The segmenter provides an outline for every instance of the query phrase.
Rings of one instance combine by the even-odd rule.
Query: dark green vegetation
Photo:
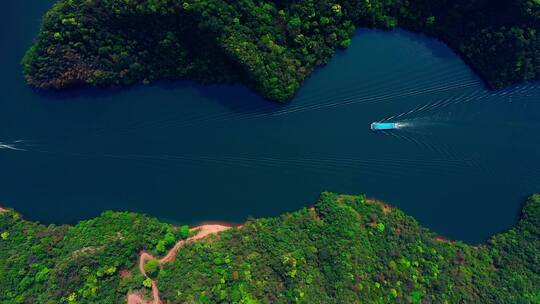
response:
[[[380,203],[366,200],[364,196],[341,196],[325,192],[314,208],[286,214],[276,218],[250,220],[240,229],[233,229],[199,242],[189,244],[179,250],[175,261],[165,265],[162,270],[147,264],[148,269],[154,267],[162,299],[169,303],[540,303],[540,196],[533,196],[524,207],[521,219],[512,230],[495,236],[484,245],[473,246],[436,239],[433,233],[423,228],[412,218],[400,211]],[[47,227],[20,219],[16,212],[0,214],[0,285],[3,291],[0,295],[0,303],[123,303],[128,289],[140,289],[144,281],[134,268],[138,249],[153,249],[167,233],[182,234],[169,226],[142,215],[107,212],[97,219],[82,222],[75,226]],[[119,273],[122,268],[131,270],[135,274],[122,278]]]
[[[368,201],[363,197],[323,194],[314,210],[306,209],[276,218],[249,221],[242,229],[224,232],[219,239],[189,245],[180,250],[175,261],[165,266],[159,277],[161,296],[172,303],[312,303],[540,303],[540,196],[533,197],[523,210],[523,217],[513,230],[493,237],[486,245],[474,247],[459,242],[453,243],[434,239],[435,235],[422,227],[412,218],[400,211],[375,202]]]
[[[397,26],[439,37],[460,54],[486,81],[490,87],[497,88],[540,77],[540,38],[537,32],[540,21],[540,4],[535,0],[475,0],[347,0],[263,1],[187,0],[183,1],[161,0],[60,0],[44,17],[42,28],[33,47],[28,51],[23,61],[25,76],[31,85],[42,88],[60,88],[82,84],[101,85],[123,85],[160,79],[193,79],[205,82],[228,81],[241,81],[253,87],[269,99],[282,101],[290,98],[316,66],[326,63],[338,48],[346,48],[356,27],[393,28]]]
[[[144,268],[145,272],[149,277],[154,278],[157,276],[160,270],[160,268],[159,261],[158,261],[155,259],[151,259],[145,262]]]
[[[18,213],[11,211],[0,214],[0,294],[0,303],[12,304],[19,303],[123,303],[128,290],[143,288],[144,277],[138,272],[136,265],[139,249],[145,249],[154,253],[161,240],[169,234],[175,234],[177,240],[184,236],[170,225],[142,215],[131,213],[105,212],[98,218],[81,222],[74,226],[46,226],[22,219]]]

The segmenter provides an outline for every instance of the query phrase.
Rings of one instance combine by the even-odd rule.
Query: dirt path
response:
[[[145,301],[141,295],[137,293],[133,293],[128,295],[127,303],[130,304],[150,304],[146,301]]]
[[[175,259],[177,251],[183,246],[187,243],[195,241],[203,238],[211,234],[218,233],[225,230],[232,228],[231,226],[228,226],[216,224],[210,224],[194,227],[189,231],[199,230],[197,234],[183,241],[178,241],[175,245],[164,257],[159,260],[160,264],[163,264],[171,262]]]
[[[9,211],[8,210],[4,208],[0,207],[0,213],[5,212]]]
[[[152,287],[151,285],[153,302],[148,302],[144,301],[140,295],[138,293],[134,298],[133,296],[131,300],[135,302],[129,302],[131,294],[128,298],[128,304],[160,304],[161,302],[159,296],[159,291],[158,289],[156,280],[152,280]],[[154,257],[146,252],[145,253],[144,251],[140,253],[139,260],[139,270],[145,277],[149,278],[145,271],[144,266],[147,260],[155,259],[154,258]],[[182,240],[178,243],[183,242]]]
[[[233,227],[216,224],[209,224],[207,225],[202,225],[191,228],[190,231],[198,230],[197,234],[185,240],[181,240],[174,245],[165,256],[158,260],[160,265],[174,261],[178,250],[186,244],[203,238],[211,234],[215,234]],[[139,293],[134,293],[128,294],[127,300],[127,304],[160,304],[162,303],[159,297],[159,290],[156,280],[152,280],[152,296],[153,300],[151,302],[145,301]],[[145,271],[144,266],[147,260],[156,259],[146,251],[142,251],[139,256],[139,270],[145,277],[149,278]]]

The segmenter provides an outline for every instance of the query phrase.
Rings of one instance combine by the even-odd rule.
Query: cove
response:
[[[424,36],[402,31],[359,30],[347,51],[337,53],[328,65],[316,71],[289,104],[279,105],[265,101],[245,87],[237,85],[204,86],[185,81],[159,83],[119,89],[83,89],[60,92],[36,92],[25,85],[19,62],[38,30],[40,17],[54,2],[9,1],[2,15],[0,38],[5,48],[0,49],[0,90],[0,169],[0,204],[17,209],[29,218],[50,223],[70,223],[97,215],[104,210],[125,210],[143,212],[175,222],[193,223],[211,220],[239,222],[248,217],[272,216],[313,204],[321,191],[361,193],[393,203],[433,230],[447,237],[474,243],[483,241],[493,234],[511,227],[526,197],[539,190],[540,178],[540,124],[539,83],[525,84],[499,91],[489,91],[460,58],[440,42]],[[374,133],[368,129],[372,121],[394,121],[406,126],[396,132]]]

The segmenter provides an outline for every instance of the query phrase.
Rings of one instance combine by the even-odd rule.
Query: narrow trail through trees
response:
[[[146,301],[140,293],[134,292],[127,295],[127,304],[160,304],[162,303],[159,297],[159,292],[157,280],[149,277],[146,273],[144,267],[147,261],[154,259],[158,260],[160,268],[165,263],[172,262],[175,258],[178,250],[186,244],[203,238],[209,235],[221,232],[233,227],[229,226],[215,224],[209,224],[205,225],[202,225],[191,228],[190,231],[197,231],[197,233],[191,237],[176,243],[169,251],[166,255],[159,259],[157,259],[145,251],[141,251],[139,255],[139,270],[144,276],[152,281],[152,301]]]

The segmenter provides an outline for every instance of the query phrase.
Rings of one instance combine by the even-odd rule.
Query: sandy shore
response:
[[[185,240],[182,240],[178,242],[171,248],[167,254],[158,260],[160,265],[174,261],[178,250],[186,244],[192,242],[205,238],[209,235],[214,234],[233,228],[233,226],[224,223],[214,224],[207,223],[190,228],[190,231],[197,231],[197,234],[194,235]],[[139,293],[134,293],[128,294],[127,300],[127,304],[161,304],[157,282],[156,280],[152,280],[152,301],[145,301]],[[144,268],[146,261],[156,258],[143,250],[139,255],[139,270],[144,276],[148,278]]]

